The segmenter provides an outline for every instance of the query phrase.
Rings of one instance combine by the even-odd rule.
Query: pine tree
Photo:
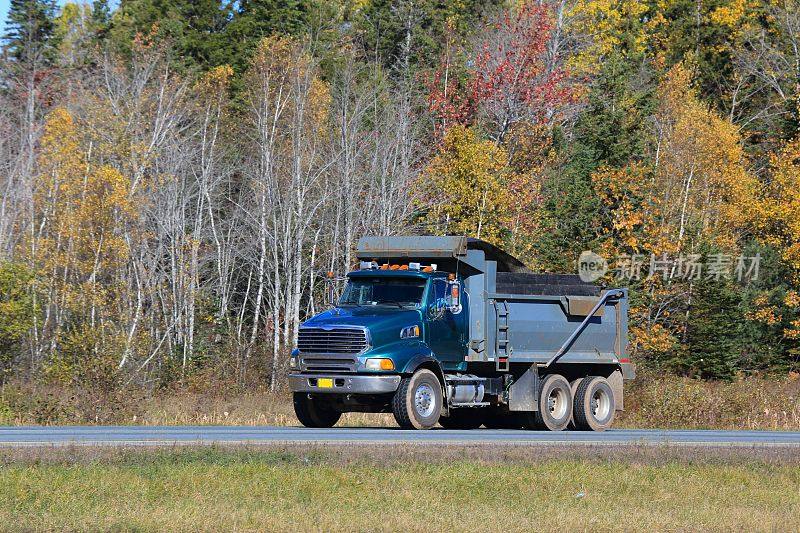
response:
[[[107,0],[94,0],[92,3],[91,17],[92,29],[97,40],[104,40],[109,30],[111,19],[111,11]]]
[[[483,14],[490,11],[502,3],[497,0],[466,0],[458,2],[443,2],[432,0],[372,0],[365,3],[354,18],[354,23],[364,45],[367,57],[375,58],[389,68],[407,60],[412,66],[432,66],[441,53],[447,26],[451,27],[457,35],[463,38],[474,32]]]
[[[653,108],[653,90],[643,79],[647,80],[648,72],[642,72],[636,58],[630,59],[620,52],[613,52],[606,61],[590,90],[587,110],[580,117],[575,127],[574,140],[568,143],[555,137],[554,145],[568,162],[548,179],[544,186],[545,204],[544,230],[537,248],[540,263],[553,270],[570,270],[582,250],[599,248],[600,224],[600,200],[593,187],[592,174],[602,165],[621,167],[632,161],[640,161],[647,152],[647,117]]]
[[[679,354],[675,364],[678,369],[693,376],[708,379],[730,379],[738,369],[742,353],[742,333],[743,315],[740,305],[741,300],[738,291],[731,281],[725,280],[704,279],[694,285],[691,309],[691,319],[687,325],[685,347]]]
[[[54,20],[57,13],[57,8],[55,0],[12,0],[10,4],[5,33],[2,38],[5,49],[9,55],[19,63],[31,68],[41,63],[46,63],[53,60],[55,56],[55,25]]]

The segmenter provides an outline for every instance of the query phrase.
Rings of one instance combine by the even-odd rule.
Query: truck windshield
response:
[[[396,305],[400,307],[408,305],[420,305],[426,282],[424,279],[410,278],[359,278],[350,280],[347,285],[340,301],[340,305]]]

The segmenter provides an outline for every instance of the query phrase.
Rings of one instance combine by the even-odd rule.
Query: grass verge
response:
[[[571,529],[616,530],[689,529],[784,530],[800,524],[800,470],[796,454],[785,452],[755,459],[737,452],[721,456],[701,452],[626,449],[615,454],[595,455],[551,449],[502,448],[496,453],[485,448],[445,447],[431,453],[415,447],[362,448],[342,445],[338,447],[237,449],[205,448],[157,451],[72,449],[58,451],[14,450],[0,453],[0,525],[11,530],[379,530],[496,530]]]
[[[289,394],[222,386],[185,390],[174,390],[148,396],[136,391],[119,391],[110,396],[97,396],[93,391],[59,390],[53,388],[11,384],[0,388],[0,425],[53,424],[221,425],[297,425]],[[743,429],[800,430],[800,379],[749,377],[730,382],[709,382],[677,377],[643,373],[638,379],[626,385],[625,412],[620,414],[614,427],[679,429]],[[392,415],[349,413],[341,419],[340,426],[395,426]]]

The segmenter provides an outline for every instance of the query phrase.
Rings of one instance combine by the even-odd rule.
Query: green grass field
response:
[[[685,529],[724,530],[795,530],[800,522],[800,469],[796,455],[768,461],[737,456],[711,460],[701,451],[678,457],[644,456],[635,450],[613,459],[614,452],[565,456],[557,449],[540,455],[532,448],[491,460],[489,452],[453,449],[428,456],[422,448],[362,450],[345,447],[306,451],[198,449],[123,452],[83,449],[64,452],[14,451],[0,457],[0,530],[397,530],[530,530],[539,529],[622,530]]]

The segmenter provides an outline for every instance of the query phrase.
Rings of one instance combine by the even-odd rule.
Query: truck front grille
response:
[[[300,362],[302,371],[324,371],[355,372],[357,363],[356,355],[364,351],[368,346],[367,331],[361,328],[336,328],[332,329],[314,328],[301,328],[298,335],[298,349],[300,353]]]
[[[357,359],[353,357],[329,357],[307,356],[301,356],[301,370],[309,372],[356,372]]]

